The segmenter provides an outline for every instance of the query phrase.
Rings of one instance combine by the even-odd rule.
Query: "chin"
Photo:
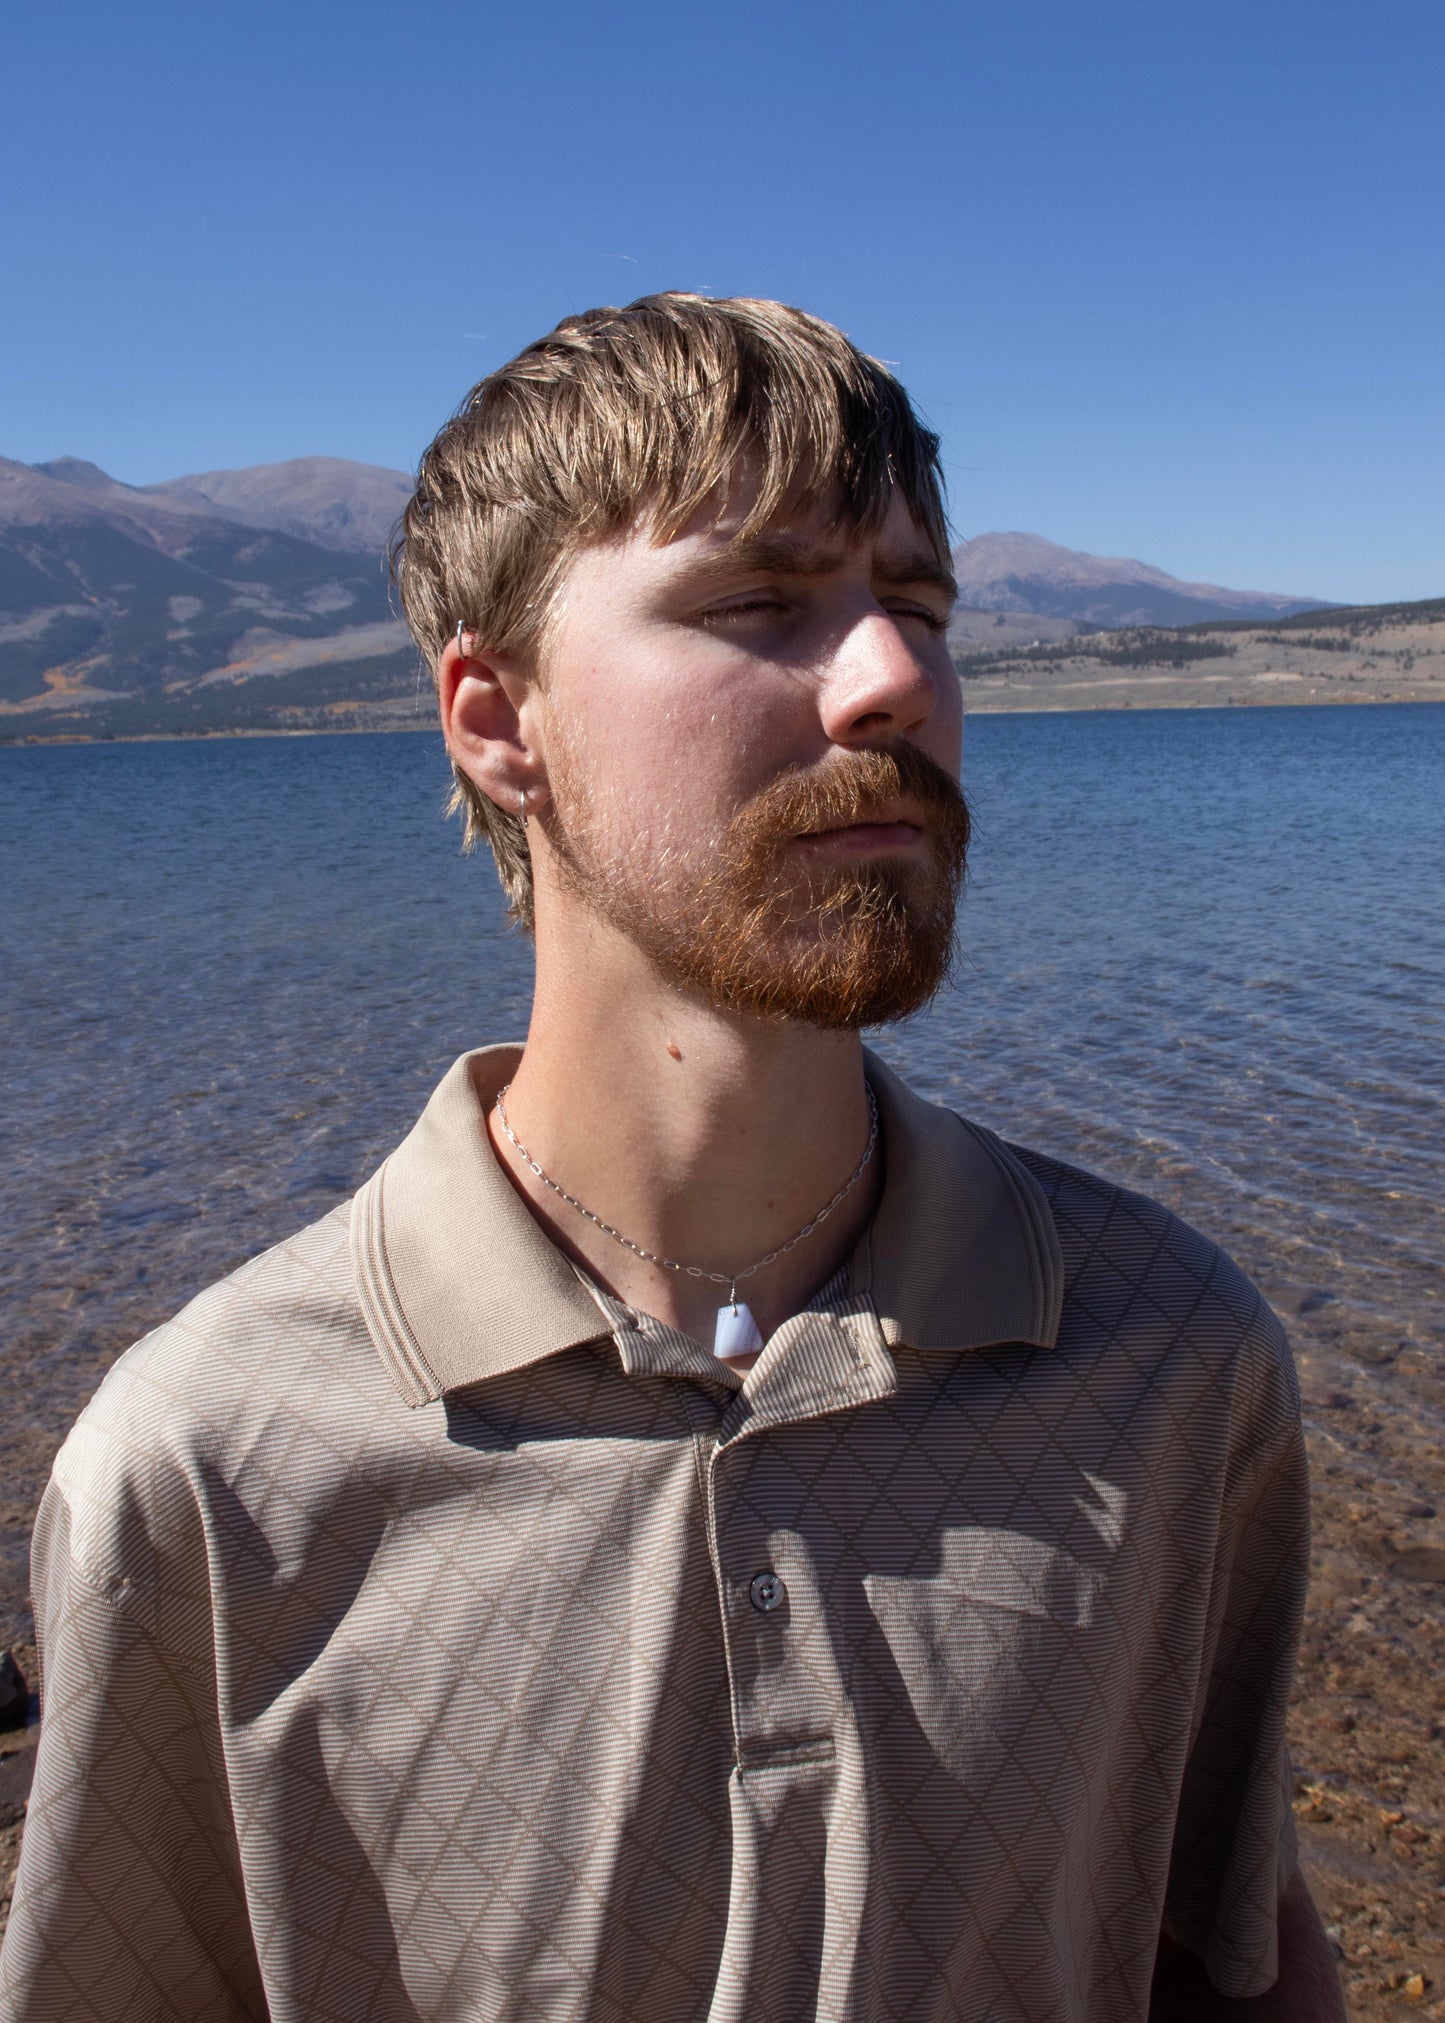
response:
[[[898,1022],[919,1011],[934,997],[950,975],[953,953],[952,909],[945,920],[938,918],[900,932],[896,922],[876,917],[848,922],[841,933],[820,932],[816,917],[797,930],[749,938],[727,949],[692,950],[677,972],[677,980],[697,990],[717,1012],[811,1026],[821,1030],[855,1030]]]

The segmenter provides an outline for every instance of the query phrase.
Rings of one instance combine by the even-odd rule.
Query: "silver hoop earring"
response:
[[[456,627],[455,640],[458,652],[465,657],[462,645],[463,635],[466,629],[465,621],[461,619]]]

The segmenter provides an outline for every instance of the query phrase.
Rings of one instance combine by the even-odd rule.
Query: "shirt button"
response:
[[[782,1607],[787,1598],[787,1591],[782,1578],[773,1571],[764,1571],[754,1576],[749,1585],[749,1597],[754,1608],[763,1613],[771,1613]]]

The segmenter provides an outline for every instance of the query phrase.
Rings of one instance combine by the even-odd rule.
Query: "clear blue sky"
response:
[[[319,451],[406,467],[472,381],[569,310],[669,286],[783,296],[830,317],[898,369],[946,439],[954,519],[961,533],[1016,528],[1223,583],[1351,599],[1445,595],[1445,8],[1436,0],[1114,0],[994,0],[990,6],[812,0],[521,5],[309,0],[218,6],[52,0],[11,12],[0,84],[0,452],[30,461],[73,452],[132,482]]]

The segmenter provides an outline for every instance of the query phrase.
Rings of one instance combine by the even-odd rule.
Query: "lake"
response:
[[[1440,1343],[1442,856],[1445,709],[1408,705],[973,717],[964,767],[977,825],[957,982],[931,1011],[877,1042],[917,1085],[1011,1136],[1146,1188],[1226,1242],[1284,1312],[1321,1382],[1370,1383],[1375,1433],[1339,1431],[1357,1468],[1393,1471],[1418,1498],[1409,1425],[1439,1444],[1442,1420],[1426,1362]],[[56,1439],[117,1351],[210,1279],[350,1193],[407,1128],[447,1064],[468,1045],[524,1034],[530,993],[529,946],[506,928],[489,858],[464,859],[440,813],[448,776],[437,736],[383,735],[0,749],[5,1158],[0,1165],[4,1506],[0,1513],[0,1643],[25,1633],[24,1552],[30,1514]]]

